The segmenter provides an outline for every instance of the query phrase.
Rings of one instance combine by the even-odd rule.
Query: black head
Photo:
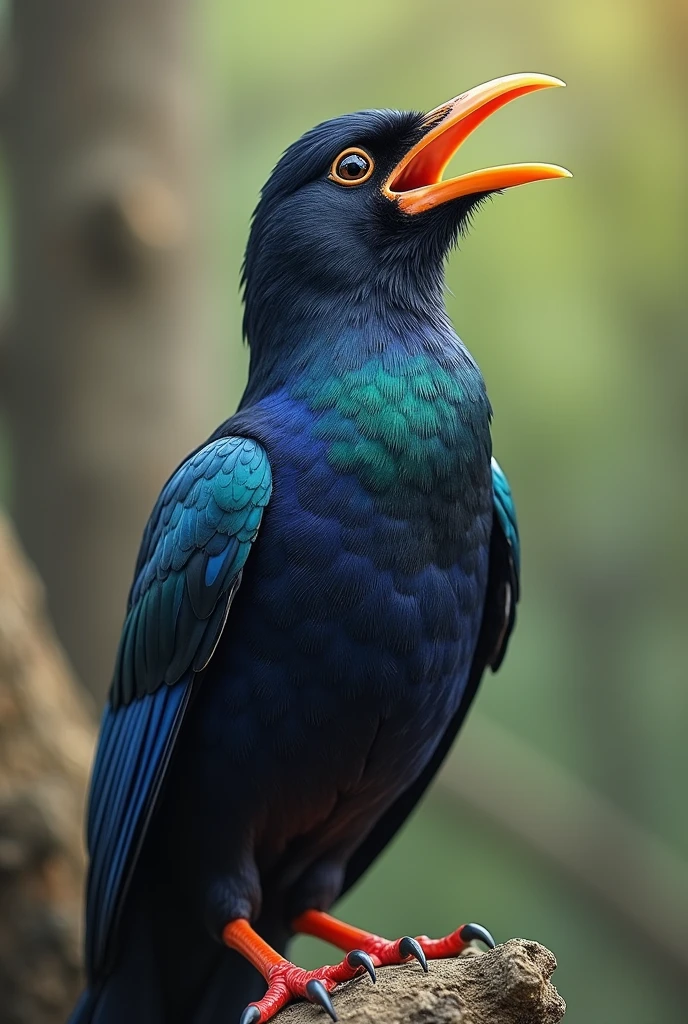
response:
[[[490,193],[514,184],[569,173],[547,165],[513,165],[442,180],[444,168],[467,135],[495,109],[521,94],[561,82],[545,76],[521,75],[497,80],[456,98],[427,114],[389,110],[362,111],[324,122],[305,134],[285,152],[264,188],[252,222],[243,273],[246,306],[244,328],[252,349],[299,324],[343,318],[349,324],[373,315],[405,309],[429,317],[442,308],[444,258],[467,225],[476,206]]]

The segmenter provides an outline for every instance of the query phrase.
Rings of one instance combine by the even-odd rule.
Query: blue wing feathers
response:
[[[251,439],[231,437],[212,441],[181,465],[165,485],[144,533],[119,648],[108,707],[104,713],[92,778],[87,828],[90,862],[87,901],[87,954],[89,974],[92,979],[104,971],[113,952],[117,925],[132,874],[197,675],[205,668],[217,644],[273,486],[266,451]]]
[[[137,733],[140,738],[133,774],[129,781],[128,791],[118,810],[123,824],[108,866],[105,908],[105,916],[110,917],[114,909],[114,903],[119,897],[116,884],[110,884],[111,880],[116,883],[121,878],[124,866],[124,859],[127,855],[133,839],[133,835],[150,788],[158,776],[158,768],[174,727],[179,708],[186,694],[186,686],[182,684],[168,693],[160,690],[157,699],[138,702],[145,705],[145,712],[138,717]]]
[[[242,566],[254,539],[271,490],[270,467],[264,450],[253,441],[239,438],[223,438],[204,447],[179,468],[163,490],[144,540],[148,550],[148,558],[140,558],[116,668],[113,689],[114,704],[125,703],[149,689],[142,681],[150,678],[152,667],[146,663],[156,644],[168,654],[154,683],[175,683],[194,662],[197,646],[206,632],[197,622],[212,617],[218,601],[229,596],[234,578]],[[217,557],[208,580],[208,563]],[[154,641],[148,634],[152,631],[162,634]],[[168,617],[170,604],[177,613]],[[219,556],[226,552],[224,565]]]
[[[509,484],[505,474],[495,459],[492,458],[492,468],[494,503],[495,512],[502,530],[512,552],[517,578],[520,571],[520,544],[515,505]]]
[[[508,481],[497,461],[492,458],[492,471],[494,510],[494,521],[491,546],[491,590],[484,610],[484,625],[489,633],[490,624],[495,635],[488,661],[494,671],[499,668],[505,655],[509,639],[515,624],[516,606],[520,596],[520,544],[515,505]]]
[[[90,972],[102,969],[107,960],[112,930],[128,881],[127,864],[138,835],[144,805],[154,792],[169,754],[170,744],[180,723],[179,713],[188,698],[188,686],[181,682],[175,687],[163,687],[152,696],[121,707],[117,711],[107,708],[103,725],[103,734],[114,733],[116,760],[98,755],[93,775],[91,806],[99,810],[102,802],[106,812],[99,817],[90,840],[91,860],[87,896],[87,959]],[[99,793],[101,780],[106,780],[106,791]]]

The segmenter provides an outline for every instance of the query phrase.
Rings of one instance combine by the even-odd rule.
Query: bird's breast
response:
[[[365,365],[344,379],[285,389],[229,424],[230,429],[255,437],[268,451],[273,474],[273,491],[238,594],[196,706],[193,750],[206,749],[213,778],[243,779],[240,793],[228,782],[227,805],[264,806],[271,821],[284,814],[281,837],[304,834],[327,819],[340,795],[358,793],[357,800],[387,800],[419,775],[458,706],[465,687],[481,623],[487,577],[492,508],[487,409],[474,402],[474,420],[460,404],[472,398],[450,391],[442,374],[404,373],[400,380],[383,368]]]
[[[266,402],[257,430],[269,453],[274,479],[273,495],[245,573],[241,595],[232,618],[252,657],[257,658],[271,693],[286,674],[290,691],[307,688],[327,665],[327,689],[332,693],[384,692],[393,700],[410,688],[467,673],[482,613],[492,512],[488,406],[482,388],[427,359],[415,356],[394,371],[378,359],[326,379],[316,368]]]
[[[376,359],[327,378],[316,365],[292,384],[243,409],[224,429],[258,440],[268,453],[273,475],[273,491],[223,633],[192,708],[177,771],[192,805],[207,792],[215,828],[219,806],[228,847],[250,834],[263,866],[299,867],[299,854],[314,858],[350,833],[347,843],[365,833],[393,799],[421,774],[459,705],[467,680],[481,624],[487,579],[492,512],[488,406],[479,382],[422,359],[398,362]],[[203,848],[218,848],[217,836]]]

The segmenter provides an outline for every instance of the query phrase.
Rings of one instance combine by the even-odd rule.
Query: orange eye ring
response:
[[[373,173],[375,167],[373,158],[364,150],[358,147],[349,147],[340,153],[333,162],[330,169],[329,179],[341,185],[348,187],[360,185],[369,179]],[[351,176],[350,172],[358,172],[360,176]]]

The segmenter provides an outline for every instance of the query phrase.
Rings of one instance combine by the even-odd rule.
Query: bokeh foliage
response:
[[[354,0],[339,6],[306,1],[236,6],[205,0],[200,28],[213,130],[214,261],[227,391],[236,401],[245,372],[236,284],[247,227],[258,189],[283,147],[317,121],[347,110],[380,106],[427,109],[473,84],[521,69],[562,76],[569,87],[518,102],[480,129],[460,156],[460,170],[523,158],[559,161],[574,172],[574,181],[529,186],[498,198],[479,213],[473,232],[450,261],[448,305],[457,328],[483,367],[495,409],[494,444],[517,493],[524,552],[524,594],[519,627],[505,666],[497,677],[486,679],[475,713],[500,722],[609,799],[688,863],[685,647],[688,485],[684,474],[688,386],[686,253],[688,132],[686,126],[688,13],[679,0],[584,0],[576,4],[495,0],[479,4]],[[492,827],[438,795],[431,797],[396,844],[341,909],[343,914],[388,933],[440,932],[477,917],[500,935],[527,934],[551,945],[561,961],[557,977],[572,1019],[648,1024],[684,1020],[688,985],[621,922],[568,878]],[[324,951],[304,942],[301,953],[313,963]],[[460,752],[448,770],[460,771]]]

